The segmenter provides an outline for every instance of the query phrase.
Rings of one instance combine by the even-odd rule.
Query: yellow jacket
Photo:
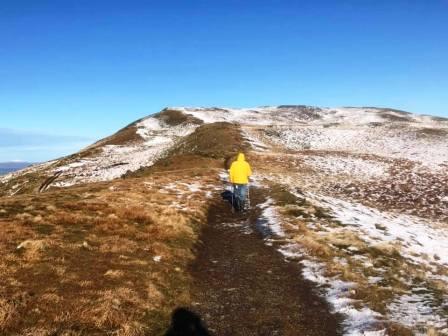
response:
[[[249,181],[248,178],[252,173],[251,168],[248,162],[245,161],[245,157],[243,153],[239,153],[237,159],[237,160],[232,163],[229,171],[230,177],[230,181],[231,183],[240,184],[248,184]]]

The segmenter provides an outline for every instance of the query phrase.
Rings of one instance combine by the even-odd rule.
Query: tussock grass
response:
[[[2,256],[0,263],[0,334],[41,335],[154,335],[161,335],[168,325],[172,308],[189,303],[189,278],[186,267],[194,256],[193,249],[199,232],[205,220],[208,206],[203,196],[185,197],[192,195],[179,196],[178,189],[186,193],[192,179],[201,185],[217,184],[217,178],[214,169],[192,177],[189,171],[127,179],[50,191],[39,195],[22,195],[0,198],[0,252]],[[173,191],[164,187],[176,182],[180,187]],[[173,202],[187,209],[183,211],[172,207]]]
[[[5,329],[12,323],[15,318],[17,318],[17,311],[15,306],[11,301],[4,298],[0,297],[0,328]]]

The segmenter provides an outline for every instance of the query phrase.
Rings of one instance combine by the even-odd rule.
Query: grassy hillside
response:
[[[206,148],[186,149],[191,142],[188,138],[183,147],[172,152],[154,167],[123,179],[59,189],[52,189],[39,194],[34,191],[11,197],[0,197],[0,252],[3,256],[0,262],[0,334],[61,335],[161,335],[167,329],[172,309],[189,303],[189,289],[190,279],[186,267],[193,257],[199,231],[205,223],[208,207],[206,193],[219,188],[218,171],[225,161],[221,154],[231,155],[236,143],[222,142],[226,129]],[[215,139],[214,131],[221,129],[222,124],[198,129],[200,136]],[[187,155],[194,159],[190,161],[183,160]]]

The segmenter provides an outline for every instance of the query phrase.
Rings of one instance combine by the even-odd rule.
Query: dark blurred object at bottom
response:
[[[212,336],[208,331],[203,325],[199,315],[196,314],[185,308],[178,308],[173,311],[172,316],[171,325],[165,336]]]

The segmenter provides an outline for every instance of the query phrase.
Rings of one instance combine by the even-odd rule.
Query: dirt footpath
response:
[[[253,204],[250,214],[232,214],[228,204],[217,198],[209,214],[208,225],[202,233],[201,244],[198,248],[198,256],[191,269],[194,280],[192,293],[193,305],[192,310],[200,315],[211,334],[217,336],[226,335],[265,336],[280,335],[284,336],[295,335],[341,335],[340,318],[332,314],[327,303],[313,292],[311,283],[303,279],[299,265],[295,262],[287,262],[274,247],[266,245],[261,234],[256,227],[259,210],[254,205],[264,202],[261,193],[257,191],[258,199],[252,199]]]

